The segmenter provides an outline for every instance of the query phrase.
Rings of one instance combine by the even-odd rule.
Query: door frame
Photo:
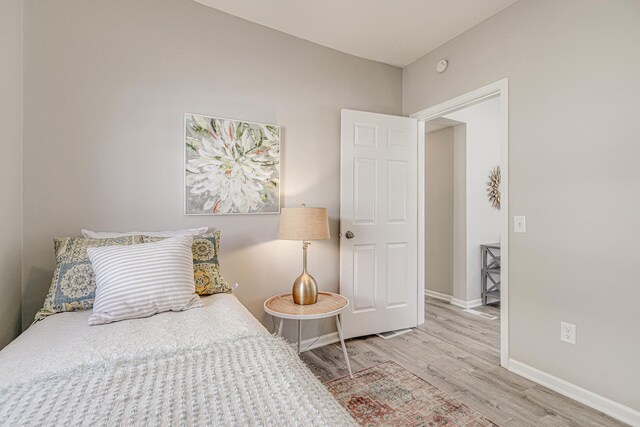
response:
[[[418,267],[418,313],[424,313],[424,293],[425,289],[424,276],[426,245],[425,234],[425,123],[461,109],[491,98],[499,98],[501,107],[500,124],[500,162],[502,187],[501,198],[501,272],[500,319],[501,330],[500,341],[500,363],[502,367],[509,369],[509,326],[508,271],[510,218],[509,214],[508,155],[509,138],[508,127],[508,78],[503,79],[436,105],[409,115],[418,120]]]

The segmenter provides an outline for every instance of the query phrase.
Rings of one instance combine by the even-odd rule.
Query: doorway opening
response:
[[[478,356],[508,368],[508,205],[508,145],[507,98],[508,82],[506,79],[411,115],[418,120],[418,204],[419,208],[418,229],[418,266],[419,282],[425,295],[425,328],[440,328],[443,339],[476,351]],[[489,199],[491,184],[499,175],[501,183],[494,189],[499,189],[499,208],[493,191],[493,200]],[[441,324],[445,318],[446,328]]]

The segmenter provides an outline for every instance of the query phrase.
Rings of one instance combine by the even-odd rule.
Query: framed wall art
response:
[[[185,114],[185,215],[254,214],[277,214],[280,210],[280,126],[249,122],[192,114]]]

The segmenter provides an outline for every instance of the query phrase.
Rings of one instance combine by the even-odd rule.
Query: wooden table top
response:
[[[345,310],[349,304],[348,299],[341,295],[329,292],[319,292],[317,303],[308,305],[299,305],[294,303],[292,297],[291,293],[282,294],[271,297],[265,301],[264,308],[266,312],[276,317],[292,319],[315,319],[334,316]]]

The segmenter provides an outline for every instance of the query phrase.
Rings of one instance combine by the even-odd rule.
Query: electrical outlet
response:
[[[565,322],[561,322],[561,341],[574,345],[576,344],[576,325],[569,323]]]
[[[526,231],[526,223],[525,216],[514,216],[514,221],[513,225],[515,234],[516,233],[525,233]]]

